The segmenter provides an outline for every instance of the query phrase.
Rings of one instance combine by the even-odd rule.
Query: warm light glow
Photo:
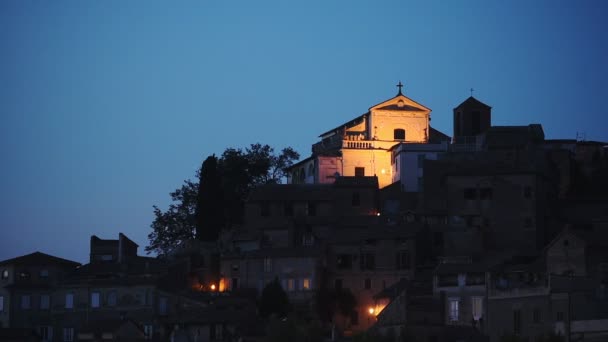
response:
[[[382,175],[386,174],[386,170],[384,168],[382,169],[381,170],[381,174],[384,174]]]
[[[221,278],[219,282],[219,287],[218,291],[221,292],[222,292],[226,291],[227,285],[227,280],[225,278]]]
[[[373,309],[375,308],[371,307],[368,309],[369,314],[372,315],[373,315],[375,310]]]
[[[378,212],[377,211],[376,216],[381,216],[381,214],[382,213]]]
[[[215,284],[211,284],[210,288],[211,288],[212,291],[215,291],[216,287],[216,285]]]

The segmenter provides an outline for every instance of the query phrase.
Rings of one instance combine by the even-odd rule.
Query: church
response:
[[[396,96],[373,106],[365,113],[321,134],[320,141],[312,145],[312,155],[292,166],[288,171],[288,184],[316,184],[333,183],[337,176],[378,176],[379,187],[382,188],[400,181],[403,190],[407,192],[419,192],[422,186],[422,162],[426,159],[436,159],[438,154],[447,151],[452,138],[430,126],[432,110],[402,94],[403,85],[399,82]],[[454,109],[454,137],[458,136],[459,142],[470,142],[468,137],[473,137],[490,127],[490,107],[471,97]]]

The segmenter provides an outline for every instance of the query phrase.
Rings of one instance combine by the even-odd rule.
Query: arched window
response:
[[[394,140],[405,140],[405,130],[403,129],[394,129]]]

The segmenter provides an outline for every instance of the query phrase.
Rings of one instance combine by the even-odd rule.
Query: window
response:
[[[151,340],[153,336],[153,326],[150,324],[145,324],[144,327],[144,331],[145,339],[147,340]]]
[[[351,269],[352,267],[352,256],[349,254],[341,254],[337,256],[337,268],[340,269]]]
[[[354,325],[358,325],[359,320],[358,318],[358,314],[357,310],[353,310],[351,313],[351,324]]]
[[[401,251],[397,253],[396,258],[396,268],[399,269],[409,269],[410,267],[410,256],[409,251]]]
[[[272,272],[272,259],[268,258],[265,258],[264,261],[264,272]]]
[[[31,308],[31,296],[29,295],[22,295],[21,298],[21,309],[22,309],[26,310]]]
[[[238,272],[239,270],[239,264],[232,264],[232,271]]]
[[[308,216],[316,216],[316,203],[312,202],[308,202],[307,205],[307,212]]]
[[[305,290],[310,290],[311,287],[310,280],[309,278],[304,278],[302,281],[302,289]]]
[[[41,326],[37,328],[41,339],[41,341],[52,341],[53,337],[52,336],[52,327],[48,326]]]
[[[110,254],[104,254],[106,255],[101,255],[101,260],[104,261],[111,261],[113,260],[113,256]]]
[[[261,202],[260,205],[260,214],[262,217],[266,217],[270,216],[270,206],[268,202]]]
[[[0,296],[0,312],[3,312],[4,310],[4,296]]]
[[[6,269],[5,268],[2,272],[2,279],[8,279],[9,277],[9,271]]]
[[[519,335],[521,332],[521,312],[519,309],[513,311],[513,331],[515,335]]]
[[[418,168],[422,168],[423,166],[424,161],[426,157],[426,155],[424,154],[418,154],[417,157],[417,162]]]
[[[289,202],[286,202],[284,205],[284,215],[287,216],[293,216],[294,214],[294,212],[293,203]]]
[[[464,191],[464,199],[469,200],[473,200],[477,198],[477,189],[473,188],[465,188]]]
[[[405,140],[405,130],[403,129],[394,129],[394,140]]]
[[[483,273],[467,273],[466,276],[466,285],[481,285],[485,284],[485,274]]]
[[[99,308],[100,306],[100,293],[98,292],[92,292],[91,295],[91,307],[94,308]]]
[[[364,289],[368,290],[371,289],[371,280],[370,278],[366,278],[364,281]]]
[[[536,323],[540,323],[541,319],[541,313],[539,308],[535,308],[533,312],[533,322]]]
[[[483,316],[483,297],[472,297],[472,312],[473,318],[476,322],[477,321]]]
[[[106,301],[108,306],[116,306],[117,302],[117,295],[115,290],[108,291]]]
[[[472,135],[476,135],[480,133],[481,133],[481,116],[479,111],[473,111],[472,114]]]
[[[49,274],[48,269],[44,269],[40,271],[39,276],[41,278],[48,278]]]
[[[42,294],[40,297],[40,309],[43,310],[48,310],[50,307],[50,296],[47,294]]]
[[[531,199],[532,197],[532,188],[529,186],[525,186],[524,188],[523,195],[525,199]]]
[[[310,233],[305,233],[302,237],[302,245],[305,246],[312,246],[314,243],[314,235]]]
[[[359,192],[354,192],[352,195],[351,202],[352,206],[360,206],[360,196]]]
[[[564,313],[560,311],[561,312],[557,312],[556,320],[559,322],[565,321],[564,320]]]
[[[63,328],[63,341],[66,342],[70,342],[74,341],[74,328]]]
[[[287,281],[287,291],[295,291],[295,280],[293,278],[289,278]]]
[[[159,314],[162,315],[167,315],[168,313],[168,298],[166,297],[160,297],[159,300]]]
[[[29,272],[27,271],[21,271],[19,274],[19,278],[23,280],[31,279],[30,278],[31,276]]]
[[[335,279],[335,290],[340,291],[342,288],[342,279]]]
[[[364,177],[365,175],[365,168],[363,167],[355,167],[355,177]]]
[[[238,278],[232,278],[231,285],[231,290],[234,291],[238,289]]]
[[[360,257],[360,269],[363,270],[374,270],[375,268],[375,255],[371,253],[362,253]]]
[[[492,199],[493,193],[493,192],[492,188],[481,188],[480,191],[480,199],[483,200],[488,200]]]
[[[459,320],[459,299],[457,298],[453,298],[449,299],[449,317],[450,321],[454,322]]]
[[[68,309],[73,309],[74,303],[74,294],[72,293],[67,293],[65,299],[65,308]]]
[[[423,177],[421,176],[420,175],[417,179],[417,191],[419,192],[423,192],[424,188]]]

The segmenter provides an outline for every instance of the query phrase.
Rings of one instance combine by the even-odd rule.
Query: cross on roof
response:
[[[471,97],[473,97],[473,94],[474,90],[475,89],[471,88],[470,87]]]
[[[398,95],[402,95],[402,89],[403,85],[401,81],[399,81],[399,83],[395,86],[397,86],[399,90],[398,91]]]

